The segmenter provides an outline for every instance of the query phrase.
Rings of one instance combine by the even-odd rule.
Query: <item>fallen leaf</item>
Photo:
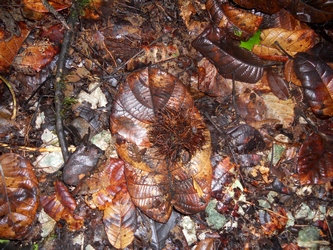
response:
[[[254,35],[257,31],[261,23],[263,18],[261,16],[253,14],[243,9],[237,8],[228,3],[220,3],[220,1],[212,0],[208,0],[206,3],[206,8],[212,19],[215,24],[220,28],[226,31],[229,36],[236,39],[247,40]]]
[[[193,100],[182,83],[173,76],[156,68],[147,68],[130,74],[125,82],[121,84],[115,99],[110,120],[112,133],[116,138],[117,151],[120,157],[127,162],[125,166],[125,172],[128,189],[134,204],[150,217],[160,222],[166,222],[170,216],[173,206],[178,210],[187,214],[195,213],[204,209],[209,199],[211,178],[210,151],[211,153],[209,132],[198,111],[193,105]]]
[[[56,221],[59,222],[61,219],[67,222],[69,230],[75,231],[83,227],[84,222],[83,218],[79,216],[74,213],[77,205],[75,200],[69,192],[68,188],[60,181],[56,181],[54,184],[55,192],[48,196],[44,196],[46,195],[41,196],[41,203],[43,207],[45,212]]]
[[[0,225],[0,238],[22,240],[31,233],[31,228],[35,220],[37,209],[39,205],[39,196],[38,181],[34,172],[33,167],[29,161],[19,155],[11,153],[0,155]]]
[[[280,4],[279,6],[279,1],[261,0],[234,0],[235,3],[247,9],[255,9],[258,11],[264,12],[265,13],[272,14],[278,12],[281,8]]]
[[[111,244],[118,249],[123,249],[127,247],[134,239],[134,233],[136,229],[136,210],[126,189],[117,193],[111,203],[104,211],[103,222],[105,226],[105,230],[108,238]]]
[[[300,80],[302,85],[303,89],[304,96],[312,110],[312,111],[318,118],[322,119],[326,119],[333,116],[333,69],[328,66],[327,63],[322,60],[317,56],[313,55],[304,52],[296,54],[293,65],[295,73]]]
[[[323,184],[333,180],[333,153],[331,147],[331,142],[327,141],[321,136],[318,134],[312,133],[307,139],[300,148],[297,161],[297,165],[298,177],[300,181],[301,185],[312,184]]]
[[[21,30],[20,36],[15,36],[15,35],[8,41],[2,40],[4,41],[0,41],[0,72],[3,73],[7,72],[11,65],[17,53],[21,47],[22,44],[30,32],[27,25],[23,22],[19,22],[18,25]]]
[[[34,11],[39,12],[49,12],[47,8],[43,5],[42,0],[23,0],[23,4],[28,8]],[[70,0],[52,0],[48,1],[53,8],[57,11],[61,11],[61,10],[69,8],[72,4],[72,1]]]
[[[262,77],[265,64],[261,59],[251,52],[246,49],[240,48],[238,42],[224,37],[221,33],[222,31],[218,28],[208,28],[192,42],[192,46],[205,56],[208,59],[213,63],[223,77],[249,83],[257,83]]]

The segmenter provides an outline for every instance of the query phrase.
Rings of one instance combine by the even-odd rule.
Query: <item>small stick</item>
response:
[[[11,120],[15,120],[17,112],[17,106],[16,97],[12,87],[9,81],[5,80],[1,75],[0,78],[0,79],[5,83],[9,90],[12,96],[13,102],[13,112],[11,118]]]
[[[46,9],[56,17],[56,20],[57,18],[68,31],[70,28],[67,23],[64,17],[59,14],[50,3],[46,0],[42,0],[42,3]]]

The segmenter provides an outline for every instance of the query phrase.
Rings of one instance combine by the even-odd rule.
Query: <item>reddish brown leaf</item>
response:
[[[247,9],[255,9],[258,11],[264,12],[265,13],[272,14],[278,12],[281,8],[277,1],[265,0],[234,0],[235,3]]]
[[[304,96],[307,100],[313,112],[318,118],[325,119],[333,116],[333,69],[328,66],[325,62],[318,57],[307,53],[298,53],[294,60],[294,70],[297,76],[300,80],[303,87]]]
[[[333,2],[329,0],[314,1],[294,0],[279,0],[283,7],[284,7],[292,14],[298,19],[304,22],[317,23],[325,22],[333,19]]]
[[[82,217],[75,214],[74,213],[77,205],[75,200],[69,192],[68,188],[60,181],[56,181],[54,185],[55,190],[54,194],[47,196],[41,196],[41,203],[44,209],[44,211],[56,221],[62,220],[66,221],[70,230],[74,231],[82,228],[84,222]]]
[[[212,250],[216,249],[216,248],[214,244],[215,239],[213,238],[208,238],[200,241],[199,242],[195,248],[195,250]]]
[[[262,150],[265,146],[264,140],[258,130],[246,124],[242,124],[236,126],[232,128],[227,131],[228,134],[231,138],[231,142],[237,150],[236,149],[237,152],[242,154],[244,153],[248,153],[252,152],[256,150]]]
[[[287,215],[283,207],[276,207],[274,211],[268,210],[261,210],[259,214],[259,220],[262,226],[263,230],[266,235],[271,236],[278,232],[282,232],[285,229],[288,219]]]
[[[21,30],[21,35],[19,36],[12,36],[12,38],[7,42],[4,40],[0,42],[0,72],[4,73],[8,70],[12,63],[18,51],[21,47],[22,44],[30,32],[26,24],[20,21],[18,25]]]
[[[303,144],[300,149],[297,162],[298,177],[302,185],[309,184],[323,184],[333,180],[333,154],[331,144],[331,142],[327,141],[321,136],[318,134],[312,133]]]
[[[84,185],[81,189],[87,190],[87,192],[92,193],[92,197],[86,196],[86,203],[93,209],[97,207],[100,210],[104,210],[109,204],[117,193],[125,187],[126,183],[124,172],[124,162],[120,159],[110,158],[107,162],[100,167],[98,171],[85,180]]]
[[[236,80],[251,83],[255,83],[262,78],[265,62],[251,52],[246,49],[240,48],[238,42],[222,37],[221,30],[217,28],[210,28],[206,30],[192,42],[192,46],[201,53],[215,65],[221,75],[226,78],[233,78]]]
[[[284,75],[285,79],[289,82],[291,82],[297,86],[302,86],[301,82],[297,76],[294,70],[293,63],[294,62],[293,59],[292,60],[288,60],[285,64],[284,69]]]
[[[210,197],[211,170],[210,159],[210,137],[209,132],[184,85],[174,76],[155,68],[147,68],[128,76],[126,81],[120,87],[115,99],[111,117],[111,131],[116,136],[117,150],[120,157],[126,161],[125,173],[129,192],[135,205],[152,218],[161,222],[167,222],[172,210],[172,205],[181,212],[188,214],[195,213],[204,209]]]
[[[222,188],[230,184],[230,182],[233,180],[233,176],[232,172],[235,167],[235,164],[231,162],[229,157],[226,157],[226,158],[219,162],[213,171],[212,190],[213,194],[212,194],[214,197],[219,196],[222,190]]]
[[[37,209],[39,205],[39,198],[38,181],[33,170],[33,167],[29,161],[18,155],[10,153],[0,156],[0,234],[0,238],[11,239],[22,239],[29,234],[32,225],[35,219]]]
[[[26,74],[34,74],[39,71],[45,66],[51,62],[54,57],[59,51],[59,47],[54,45],[47,41],[43,41],[36,42],[36,43],[28,47],[21,53],[17,55],[13,63],[15,69]]]
[[[126,189],[124,189],[117,193],[112,202],[104,211],[103,221],[105,225],[105,230],[108,238],[111,244],[118,249],[122,249],[126,248],[130,244],[131,244],[134,238],[134,233],[136,229],[136,210],[134,205],[131,200],[130,196]]]
[[[236,39],[246,40],[254,35],[258,29],[262,21],[262,17],[251,13],[247,11],[242,9],[236,8],[227,3],[221,4],[215,0],[208,0],[206,3],[206,8],[215,24],[220,28],[222,28],[227,31],[228,35]]]
[[[45,8],[42,2],[42,0],[23,0],[24,5],[28,8],[34,11],[39,12],[48,12],[47,8]],[[71,0],[50,0],[52,1],[47,1],[51,4],[55,10],[59,11],[65,9],[66,9],[71,6],[72,2]]]
[[[279,98],[279,99],[284,100],[288,99],[290,94],[289,93],[288,83],[279,75],[274,72],[273,69],[269,68],[268,70],[267,68],[267,75],[268,85],[269,85],[271,89],[273,94]]]

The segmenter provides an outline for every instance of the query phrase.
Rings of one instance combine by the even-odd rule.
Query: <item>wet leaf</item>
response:
[[[307,53],[298,53],[294,60],[294,70],[298,78],[300,79],[303,89],[304,96],[311,107],[312,111],[317,117],[321,119],[325,119],[333,116],[333,69],[328,66],[325,62],[318,57]]]
[[[123,249],[133,242],[134,237],[134,233],[136,229],[136,210],[133,203],[132,204],[131,198],[126,189],[117,193],[112,202],[104,211],[103,222],[105,225],[105,230],[109,240],[111,244],[115,247],[119,249]]]
[[[206,7],[213,21],[218,27],[223,29],[227,32],[229,36],[234,38],[243,40],[247,40],[254,35],[257,31],[262,21],[262,17],[257,15],[252,14],[252,13],[245,10],[234,7],[227,3],[220,4],[219,1],[213,0],[208,0],[206,3]]]
[[[323,137],[318,134],[312,133],[303,144],[300,149],[297,162],[298,177],[300,181],[301,185],[312,184],[323,184],[333,180],[333,154],[331,146],[331,142],[326,141]]]
[[[18,25],[21,30],[21,32],[19,36],[14,35],[9,41],[0,41],[0,72],[3,73],[7,71],[10,67],[17,53],[21,47],[22,44],[30,32],[27,25],[23,22],[19,22]]]
[[[233,78],[237,81],[252,83],[255,83],[262,78],[265,62],[251,52],[245,49],[239,47],[239,43],[235,41],[222,37],[221,30],[217,28],[211,28],[206,30],[192,42],[192,46],[201,53],[215,65],[221,75],[226,78]]]
[[[265,13],[272,14],[278,12],[281,8],[277,1],[263,0],[234,0],[235,3],[247,9],[255,9],[258,11],[264,12]]]
[[[286,100],[288,99],[290,94],[289,92],[288,83],[279,75],[274,72],[273,69],[267,69],[267,78],[268,84],[273,94],[282,100]]]
[[[293,65],[294,61],[292,58],[285,63],[284,70],[284,76],[286,80],[286,81],[291,82],[297,86],[302,86],[300,79],[296,76]]]
[[[34,172],[33,167],[29,161],[17,154],[7,153],[0,156],[0,234],[0,238],[7,239],[23,239],[31,233],[31,228],[35,220],[37,209],[39,205],[39,198],[38,181]]]
[[[287,215],[283,207],[277,207],[273,209],[275,210],[274,211],[268,210],[260,210],[259,213],[259,220],[262,226],[263,230],[266,235],[271,236],[279,232],[281,232],[285,229],[288,219]]]
[[[92,144],[90,145],[85,145],[81,143],[70,157],[64,166],[63,173],[63,179],[66,184],[71,185],[77,185],[82,178],[91,170],[95,167],[99,159],[103,154],[102,150],[101,150],[96,146]]]
[[[333,2],[330,0],[315,1],[295,0],[280,0],[280,3],[292,14],[298,19],[304,22],[315,23],[319,23],[328,21],[333,19]]]
[[[231,138],[231,142],[237,150],[237,152],[241,154],[246,153],[244,154],[249,153],[258,150],[262,150],[265,146],[264,140],[258,130],[246,124],[242,124],[234,127],[230,129],[228,129],[227,133]]]
[[[47,8],[45,8],[42,2],[42,0],[23,0],[23,4],[28,8],[34,11],[39,12],[48,12]],[[49,0],[51,1],[47,1],[54,7],[54,9],[58,11],[69,8],[71,6],[72,2],[71,0]]]
[[[79,216],[74,213],[77,205],[75,200],[69,192],[68,188],[60,181],[56,181],[54,184],[55,192],[48,196],[43,195],[41,198],[41,203],[43,207],[45,212],[56,221],[64,220],[68,224],[68,228],[73,231],[75,231],[83,227],[84,222],[83,218]]]
[[[214,238],[206,238],[206,239],[199,241],[199,242],[195,248],[195,250],[214,250],[215,248],[214,242]]]
[[[116,193],[120,191],[125,187],[126,183],[124,172],[124,160],[114,158],[110,158],[106,163],[101,165],[97,171],[97,172],[92,175],[86,179],[82,187],[82,191],[91,194],[91,198],[88,194],[85,200],[88,205],[93,209],[97,208],[100,210],[104,210],[112,200],[116,194]]]
[[[40,72],[42,68],[51,62],[54,57],[59,51],[59,47],[54,45],[48,41],[42,40],[28,47],[16,56],[13,65],[17,71],[21,72],[26,74],[33,75],[37,72]]]
[[[129,192],[134,203],[138,207],[148,216],[160,222],[166,222],[170,216],[173,206],[178,210],[187,214],[195,213],[203,210],[210,198],[211,169],[210,160],[210,134],[184,85],[174,76],[155,68],[147,68],[127,76],[126,82],[122,83],[116,96],[110,120],[112,132],[116,138],[117,151],[120,157],[127,162],[125,166],[125,173]]]

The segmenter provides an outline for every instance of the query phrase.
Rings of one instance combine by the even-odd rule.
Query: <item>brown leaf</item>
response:
[[[232,38],[246,40],[253,36],[257,31],[261,23],[263,18],[261,16],[255,15],[245,10],[234,7],[228,3],[220,4],[219,1],[213,0],[208,0],[206,3],[206,7],[214,23],[220,28],[222,28],[227,31],[228,35],[232,37]]]
[[[252,127],[246,124],[241,124],[234,127],[230,128],[227,132],[231,139],[230,142],[236,148],[236,152],[242,154],[264,149],[265,145],[264,141],[259,131]]]
[[[272,14],[278,12],[281,8],[277,1],[265,0],[234,0],[235,3],[247,9],[255,9],[258,11],[264,12],[265,13]]]
[[[272,53],[272,60],[275,56],[277,60],[279,56],[286,59],[280,61],[285,61],[287,60],[286,56],[283,52],[279,50],[275,43],[277,42],[289,55],[294,55],[298,52],[302,52],[306,51],[312,47],[315,43],[317,37],[316,36],[314,30],[310,29],[291,30],[287,30],[282,28],[272,28],[268,29],[264,29],[261,33],[260,38],[261,40],[260,45],[256,45],[253,51],[255,53],[259,56],[263,53],[263,58],[269,59],[267,53]],[[264,48],[266,47],[273,48],[267,51]],[[259,48],[264,45],[265,47]]]
[[[21,35],[19,36],[12,36],[12,38],[7,42],[4,40],[0,42],[0,72],[3,73],[7,71],[11,65],[18,51],[21,47],[22,44],[30,32],[26,24],[22,22],[19,22],[18,25],[21,30]]]
[[[66,184],[74,186],[78,184],[81,179],[91,170],[95,167],[99,159],[103,154],[102,150],[93,144],[89,145],[85,145],[82,142],[76,149],[74,153],[70,155],[69,159],[68,159],[63,168],[63,180]]]
[[[70,230],[75,231],[82,228],[84,222],[82,217],[75,214],[74,213],[77,205],[75,200],[69,192],[68,188],[60,181],[56,181],[54,184],[55,189],[54,193],[48,196],[41,196],[41,203],[43,207],[45,212],[56,221],[58,222],[62,220],[66,221]]]
[[[296,76],[296,74],[294,70],[293,63],[294,62],[292,58],[285,63],[284,70],[284,75],[285,79],[289,82],[291,82],[297,86],[302,86],[300,79]]]
[[[259,220],[262,226],[263,230],[266,235],[271,236],[278,232],[282,232],[285,229],[288,219],[287,215],[283,207],[278,207],[273,210],[275,211],[267,210],[261,210],[259,214]]]
[[[293,0],[279,0],[283,7],[284,7],[292,14],[298,19],[304,22],[317,23],[325,22],[333,19],[333,5],[332,1],[328,0],[315,1]]]
[[[323,184],[333,180],[333,154],[331,144],[331,142],[327,141],[321,136],[318,134],[312,133],[303,144],[300,149],[297,162],[298,177],[300,181],[301,185],[312,184]]]
[[[23,0],[23,4],[28,8],[34,11],[39,12],[49,12],[47,8],[45,8],[42,2],[42,0]],[[72,4],[72,1],[70,0],[49,0],[50,5],[52,5],[55,10],[58,11],[69,8]]]
[[[199,241],[199,242],[195,248],[195,250],[212,250],[216,249],[214,243],[215,239],[213,238],[206,238],[206,239]]]
[[[22,239],[29,234],[32,225],[35,219],[37,209],[39,205],[39,198],[38,181],[33,170],[33,167],[29,161],[22,157],[16,154],[9,153],[0,156],[0,215],[0,238],[11,239]]]
[[[239,47],[239,42],[223,37],[222,31],[218,28],[208,28],[192,42],[192,46],[201,53],[215,65],[221,75],[226,78],[236,79],[234,80],[250,83],[257,83],[262,77],[265,64],[266,63],[250,51]]]
[[[155,68],[147,68],[127,76],[127,81],[121,84],[115,99],[111,117],[111,131],[116,137],[117,150],[120,157],[126,161],[125,172],[129,192],[135,205],[152,218],[160,222],[167,222],[172,210],[172,205],[181,212],[188,214],[195,213],[204,209],[210,197],[211,170],[210,159],[210,137],[209,132],[184,85],[174,76]]]
[[[298,53],[294,60],[294,70],[297,76],[300,80],[303,88],[304,96],[307,100],[313,112],[318,118],[322,119],[326,119],[333,116],[333,69],[329,67],[327,63],[326,63],[317,56],[306,53]]]
[[[51,62],[54,57],[59,51],[59,47],[54,45],[47,41],[42,40],[28,47],[15,57],[13,64],[16,70],[26,74],[33,75],[37,72],[41,71],[42,68]]]
[[[112,202],[104,211],[103,222],[105,225],[105,230],[108,238],[111,244],[118,249],[122,249],[126,248],[130,244],[131,244],[134,238],[134,233],[136,229],[136,210],[134,205],[131,200],[130,196],[126,189],[124,189],[117,193]]]
[[[87,196],[85,200],[88,205],[95,210],[96,206],[99,210],[104,210],[109,204],[117,193],[125,187],[126,183],[124,172],[124,163],[121,159],[111,158],[104,164],[102,164],[98,171],[85,180],[84,185],[82,189],[86,190],[90,193],[92,193],[91,197]]]
[[[279,98],[279,99],[284,100],[288,99],[290,94],[289,92],[288,83],[279,75],[274,72],[273,69],[269,68],[268,70],[267,68],[267,75],[268,85],[269,85],[271,89],[273,94]]]

